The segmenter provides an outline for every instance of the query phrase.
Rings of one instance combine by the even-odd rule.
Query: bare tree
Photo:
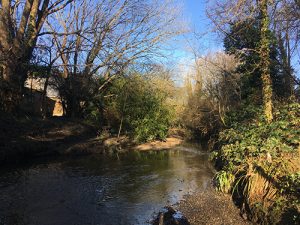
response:
[[[240,91],[241,90],[240,83],[240,74],[236,72],[236,69],[239,64],[238,60],[234,56],[226,54],[221,52],[218,52],[214,54],[208,54],[207,56],[199,58],[197,64],[198,68],[201,72],[202,88],[202,92],[206,99],[209,103],[211,108],[218,114],[218,118],[225,126],[225,114],[240,103],[241,94]]]
[[[178,6],[171,1],[166,1],[162,2],[157,0],[144,1],[132,0],[104,0],[97,2],[86,0],[74,2],[67,7],[67,10],[57,12],[48,23],[49,34],[52,34],[55,41],[56,51],[60,52],[60,60],[59,65],[62,69],[64,78],[66,81],[66,98],[67,104],[71,113],[80,110],[79,101],[85,101],[80,95],[89,89],[89,84],[94,81],[94,76],[103,77],[105,80],[104,85],[108,83],[115,77],[123,73],[128,66],[137,63],[141,63],[154,57],[160,57],[163,53],[161,45],[172,37],[183,32],[182,27],[178,27]],[[103,85],[99,87],[100,91],[104,86]]]
[[[56,0],[52,1],[48,0],[28,0],[24,1],[16,0],[0,0],[0,53],[1,59],[0,64],[1,78],[8,83],[8,84],[15,92],[20,93],[24,87],[24,84],[27,77],[28,66],[32,57],[32,54],[37,42],[38,38],[41,34],[41,30],[48,16],[59,11],[68,5],[73,0]]]
[[[210,134],[222,126],[226,126],[225,115],[226,113],[239,105],[240,101],[240,75],[236,73],[236,69],[240,62],[232,55],[229,55],[222,52],[218,52],[195,58],[195,68],[190,72],[188,86],[185,87],[189,90],[188,102],[183,117],[184,124],[191,128],[193,130],[197,130],[203,135]]]
[[[284,81],[286,92],[287,97],[294,94],[294,84],[299,84],[294,74],[292,59],[296,57],[299,52],[299,43],[300,21],[300,8],[299,1],[295,0],[277,0],[274,4],[272,18],[272,28],[276,34],[277,42],[278,40],[280,61],[283,69]]]
[[[260,36],[260,40],[259,47],[254,49],[242,49],[242,53],[252,51],[254,51],[258,53],[260,59],[256,66],[261,72],[262,88],[262,93],[265,117],[268,122],[271,122],[273,118],[272,107],[272,99],[273,93],[272,88],[272,84],[270,72],[270,37],[269,33],[270,29],[270,9],[269,7],[271,3],[269,0],[256,0],[258,1],[249,0],[221,1],[217,0],[211,2],[215,3],[213,5],[212,12],[208,11],[208,15],[212,20],[218,30],[230,36],[227,32],[227,27],[232,23],[243,23],[246,19],[254,21],[259,19]],[[243,29],[247,29],[246,27]]]

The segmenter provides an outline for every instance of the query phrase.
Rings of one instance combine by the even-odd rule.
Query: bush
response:
[[[163,140],[166,138],[169,127],[168,114],[159,113],[156,115],[150,115],[152,114],[146,115],[143,119],[139,119],[135,121],[133,121],[134,131],[134,136],[136,140],[140,142],[144,142],[153,140],[158,139]]]
[[[125,120],[128,128],[131,130],[134,137],[138,142],[143,142],[150,141],[156,139],[160,139],[162,140],[166,138],[169,127],[171,123],[172,117],[171,110],[166,103],[167,95],[163,91],[156,88],[152,86],[150,82],[137,77],[135,80],[131,80],[129,84],[130,90],[126,105],[124,112]]]
[[[170,94],[157,85],[153,81],[139,74],[131,74],[131,75],[114,80],[103,94],[89,104],[86,118],[98,123],[102,123],[110,128],[111,133],[118,134],[120,130],[122,133],[131,136],[138,142],[144,142],[158,139],[162,140],[166,138],[170,126],[173,120],[173,115],[171,106],[166,101]]]
[[[275,118],[273,122],[269,124],[265,122],[259,108],[255,109],[250,107],[240,115],[232,114],[228,118],[231,123],[231,127],[219,133],[219,140],[221,148],[213,154],[213,157],[221,166],[222,171],[217,174],[215,178],[218,189],[222,191],[228,190],[227,183],[224,184],[224,173],[228,178],[230,173],[235,177],[235,181],[231,183],[232,194],[235,191],[244,196],[244,201],[252,211],[252,214],[258,213],[258,208],[262,210],[266,216],[266,220],[274,214],[278,214],[282,215],[288,210],[292,208],[298,209],[298,215],[293,215],[296,219],[300,219],[299,214],[300,207],[299,202],[300,191],[299,187],[300,157],[300,103],[292,102],[287,104],[279,104],[274,112]],[[261,216],[256,218],[261,221]],[[277,203],[280,198],[281,204]],[[260,204],[262,207],[256,207]]]

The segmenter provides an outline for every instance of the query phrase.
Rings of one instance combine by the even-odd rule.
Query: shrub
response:
[[[280,219],[277,214],[282,215],[288,210],[292,208],[298,209],[298,215],[292,215],[299,219],[299,212],[300,208],[299,201],[299,197],[300,191],[299,187],[300,157],[300,104],[295,102],[284,104],[278,104],[274,120],[271,124],[266,123],[259,109],[255,110],[252,106],[240,114],[230,114],[231,127],[219,133],[219,140],[221,148],[213,154],[214,160],[218,161],[222,170],[215,176],[217,188],[223,192],[229,189],[227,180],[230,174],[234,176],[234,182],[231,182],[231,189],[233,194],[235,191],[244,196],[244,201],[249,207],[254,219],[261,220],[261,216],[255,217],[254,213],[261,213],[262,209],[267,220],[271,218],[271,214],[276,214],[276,218]],[[276,201],[280,198],[281,204]]]
[[[113,134],[124,133],[133,137],[138,142],[142,142],[151,141],[157,139],[165,139],[174,116],[171,106],[166,101],[170,94],[164,90],[151,80],[138,74],[131,74],[131,75],[114,80],[104,92],[92,101],[89,104],[86,111],[86,119],[108,126]]]

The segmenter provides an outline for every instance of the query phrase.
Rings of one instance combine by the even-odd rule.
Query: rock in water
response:
[[[172,207],[168,206],[162,209],[164,210],[161,211],[153,222],[152,224],[155,225],[190,225],[190,224],[185,216],[180,212],[173,209]]]

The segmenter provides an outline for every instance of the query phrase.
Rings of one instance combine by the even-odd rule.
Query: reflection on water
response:
[[[153,214],[167,204],[173,204],[185,195],[198,189],[205,189],[213,174],[213,170],[208,162],[206,154],[197,154],[192,151],[175,150],[169,151],[132,153],[116,157],[92,156],[73,158],[41,163],[12,170],[7,169],[0,171],[0,225],[65,225],[70,224],[74,225],[89,224],[96,225],[141,224],[146,224]]]

